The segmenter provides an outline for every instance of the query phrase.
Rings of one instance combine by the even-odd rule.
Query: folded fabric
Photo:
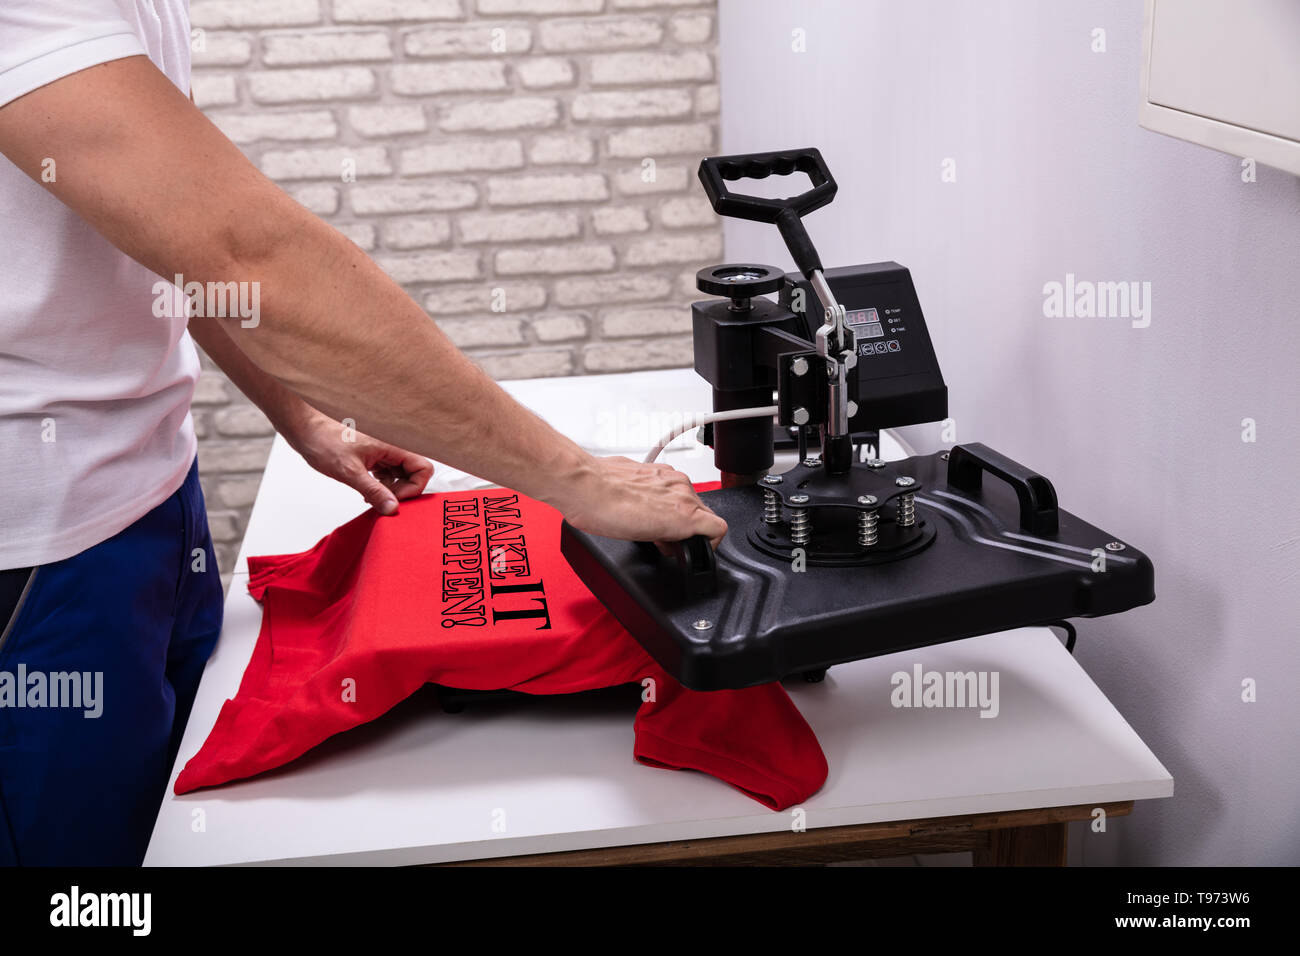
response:
[[[249,558],[249,592],[264,606],[260,635],[236,696],[226,701],[207,740],[175,780],[176,794],[244,778],[286,764],[333,735],[375,719],[428,683],[471,690],[512,690],[535,694],[563,694],[639,681],[644,688],[635,724],[634,758],[647,766],[697,770],[717,777],[776,811],[794,805],[821,788],[828,767],[815,735],[779,683],[710,693],[687,690],[660,668],[576,577],[559,551],[560,514],[549,506],[505,489],[480,489],[429,495],[403,503],[397,516],[362,515],[335,530],[306,553]]]

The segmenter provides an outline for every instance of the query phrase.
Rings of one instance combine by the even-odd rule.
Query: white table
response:
[[[364,727],[339,735],[286,768],[252,779],[178,797],[167,792],[145,861],[147,865],[207,865],[285,862],[320,864],[415,864],[790,831],[791,815],[771,812],[711,776],[639,766],[632,757],[634,711],[616,701],[568,700],[485,705],[453,716],[417,700]],[[802,805],[810,831],[827,827],[1169,797],[1173,778],[1049,630],[1028,628],[833,667],[822,684],[786,684],[822,744],[831,772],[823,789]],[[316,474],[277,437],[226,601],[222,638],[203,676],[172,778],[205,740],[224,701],[235,693],[260,629],[261,609],[247,594],[246,554],[299,552],[366,507],[354,492]],[[702,411],[710,408],[710,388],[690,370],[505,383],[509,392],[585,446],[636,457],[671,425],[664,411]],[[967,709],[895,709],[890,703],[890,675],[919,663],[928,671],[999,671],[1001,712],[994,720]],[[697,481],[717,478],[709,451],[685,436],[664,457]],[[440,467],[430,491],[473,485],[472,477]],[[899,457],[899,449],[886,442],[885,457]]]

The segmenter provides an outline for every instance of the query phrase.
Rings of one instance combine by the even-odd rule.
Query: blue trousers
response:
[[[25,570],[1,572],[13,583],[21,575],[22,591],[10,608],[0,607],[0,865],[138,865],[142,861],[203,668],[216,642],[222,621],[222,591],[195,463],[179,491],[121,533],[71,558]]]

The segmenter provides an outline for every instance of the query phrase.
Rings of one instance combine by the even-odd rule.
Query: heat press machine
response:
[[[1118,613],[1154,601],[1152,563],[1132,545],[1060,508],[1050,480],[982,443],[959,443],[949,450],[892,461],[857,454],[861,445],[875,446],[879,430],[946,419],[947,392],[909,270],[893,261],[824,269],[801,217],[830,203],[838,188],[818,149],[705,158],[698,175],[717,214],[777,225],[801,275],[747,262],[706,267],[697,274],[698,290],[716,298],[692,305],[694,368],[713,388],[712,444],[723,487],[699,496],[730,528],[716,551],[700,536],[672,545],[667,556],[655,545],[602,538],[562,525],[561,551],[579,577],[664,669],[692,690],[739,688],[802,674],[816,681],[834,664],[1026,626]],[[805,172],[813,188],[785,200],[738,194],[729,184]],[[801,452],[793,468],[774,474],[774,440],[797,434]],[[815,302],[821,323],[808,321]]]

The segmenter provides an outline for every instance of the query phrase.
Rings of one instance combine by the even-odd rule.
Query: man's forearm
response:
[[[266,414],[275,429],[291,441],[310,417],[319,413],[294,392],[264,372],[241,351],[219,322],[196,316],[189,323],[189,331],[192,337],[221,369],[235,386]]]
[[[205,319],[222,323],[245,356],[307,402],[336,418],[351,418],[370,435],[548,501],[592,469],[595,460],[515,402],[455,348],[424,311],[354,245],[292,200],[258,171],[145,57],[132,57],[91,68],[13,102],[0,111],[0,150],[101,232],[110,242],[164,278],[181,274],[186,282],[257,282],[260,295],[260,320],[255,328],[241,328],[239,320]],[[43,156],[58,157],[59,179],[48,184],[39,178]]]
[[[239,349],[285,387],[336,419],[352,418],[360,429],[379,438],[547,501],[557,480],[577,479],[590,459],[583,451],[521,406],[452,345],[422,309],[354,244],[277,191],[255,206],[261,212],[230,224],[233,248],[245,251],[229,258],[219,274],[195,275],[196,280],[259,282],[260,314],[256,326],[245,328],[239,318],[217,319]]]

